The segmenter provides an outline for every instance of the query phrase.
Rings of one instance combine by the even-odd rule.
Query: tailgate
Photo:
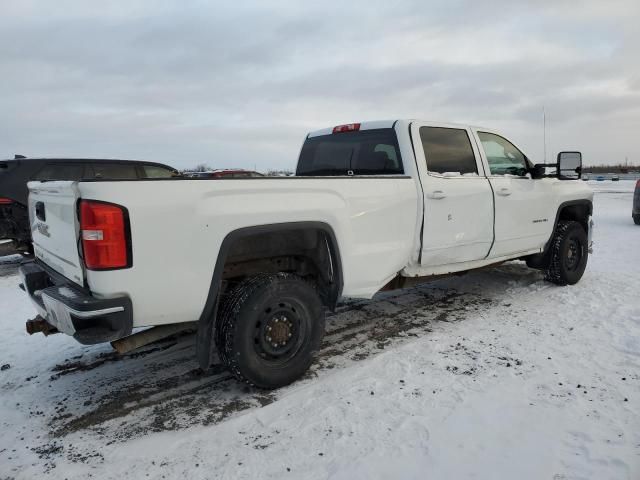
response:
[[[79,226],[77,216],[77,200],[79,196],[77,182],[69,181],[56,181],[54,182],[29,182],[29,215],[35,256],[45,264],[79,285],[83,285],[83,270],[78,247]]]

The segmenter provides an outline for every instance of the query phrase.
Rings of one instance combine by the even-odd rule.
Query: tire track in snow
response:
[[[215,366],[206,374],[200,373],[193,357],[193,335],[170,339],[131,355],[103,354],[101,358],[80,362],[76,360],[55,367],[49,381],[54,383],[65,382],[64,389],[75,393],[63,403],[49,422],[51,433],[58,437],[89,429],[102,435],[123,440],[149,432],[186,428],[192,425],[218,423],[231,415],[277,401],[279,392],[266,392],[249,387],[237,381],[219,366]],[[315,364],[302,381],[310,381],[332,369],[345,367],[413,337],[430,332],[434,323],[462,320],[469,312],[488,307],[495,301],[473,293],[463,293],[431,285],[383,294],[380,299],[371,301],[352,301],[340,306],[335,314],[328,315],[325,339]]]

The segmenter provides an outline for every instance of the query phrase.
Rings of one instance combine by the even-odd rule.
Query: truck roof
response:
[[[333,126],[313,131],[308,134],[306,138],[310,138],[319,136],[332,134],[335,128],[341,127],[345,127],[349,125],[359,125],[359,131],[365,130],[385,128],[392,128],[398,122],[410,123],[413,122],[419,122],[438,126],[454,128],[465,128],[472,127],[492,132],[493,130],[488,128],[451,122],[422,120],[420,119],[398,119],[394,120],[377,120]]]

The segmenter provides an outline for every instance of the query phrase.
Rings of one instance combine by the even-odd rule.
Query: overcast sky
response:
[[[546,107],[548,160],[562,149],[581,149],[586,164],[640,161],[640,1],[532,1],[525,7],[518,2],[462,1],[221,2],[189,1],[55,1],[1,0],[0,5],[0,156],[61,156],[145,159],[164,162],[182,168],[204,162],[214,167],[293,168],[306,132],[341,123],[379,119],[415,118],[476,124],[501,130],[535,161],[543,161],[542,108]]]

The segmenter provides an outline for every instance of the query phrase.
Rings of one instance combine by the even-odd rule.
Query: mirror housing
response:
[[[564,151],[557,154],[557,174],[559,179],[564,180],[576,180],[581,178],[582,174],[582,157],[581,152],[573,151]]]
[[[530,171],[531,175],[533,179],[544,178],[546,173],[546,164],[535,164]]]

